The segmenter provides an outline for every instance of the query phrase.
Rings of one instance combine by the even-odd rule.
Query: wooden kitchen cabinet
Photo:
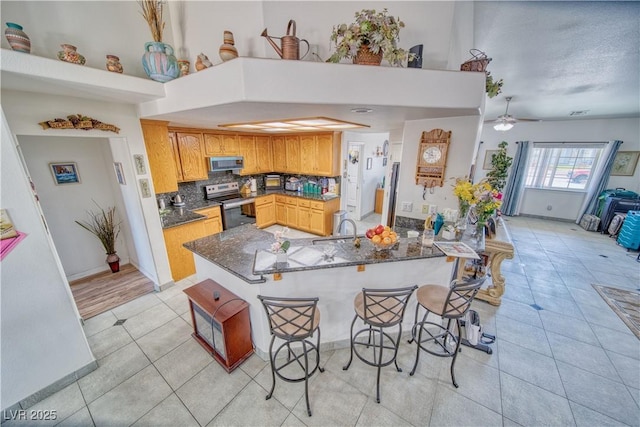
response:
[[[257,159],[256,149],[255,142],[255,137],[252,135],[241,135],[238,137],[239,147],[239,153],[244,159],[244,168],[240,171],[240,175],[250,175],[258,172]]]
[[[275,207],[276,223],[278,224],[287,225],[286,208],[286,200],[285,196],[275,195]]]
[[[286,142],[284,136],[272,136],[271,139],[272,148],[273,170],[275,172],[287,172],[287,161]]]
[[[298,229],[319,235],[326,236],[331,235],[333,228],[333,213],[339,209],[339,197],[328,201],[320,201],[281,195],[275,195],[275,223]]]
[[[255,136],[254,141],[255,145],[256,159],[256,172],[262,173],[266,173],[273,172],[273,160],[272,145],[271,140],[269,136]]]
[[[201,133],[197,133],[175,132],[175,142],[176,150],[179,160],[178,164],[182,173],[177,174],[181,177],[180,181],[185,181],[208,180],[208,168],[205,160],[203,144],[203,138]]]
[[[310,200],[300,199],[298,202],[297,216],[298,216],[298,228],[304,231],[311,231],[310,222]]]
[[[177,181],[180,182],[184,182],[182,171],[182,166],[180,162],[180,158],[179,151],[176,134],[173,132],[169,132],[169,138],[171,142],[173,153],[174,163]]]
[[[239,152],[237,135],[233,134],[213,133],[203,133],[204,141],[204,150],[205,156],[215,157],[218,156],[236,156]]]
[[[256,228],[264,228],[276,224],[276,220],[275,199],[274,195],[269,195],[256,198],[255,202],[256,218]]]
[[[193,212],[203,215],[207,217],[204,221],[206,235],[211,235],[219,233],[223,230],[221,215],[220,206],[215,206],[213,207],[196,210]]]
[[[377,188],[376,191],[375,195],[375,199],[374,212],[380,214],[382,213],[384,196],[384,189],[382,188]]]
[[[193,253],[182,246],[184,243],[198,239],[207,236],[204,219],[168,228],[163,230],[165,243],[173,280],[178,281],[195,273],[195,266]]]
[[[294,228],[298,228],[298,209],[297,202],[296,198],[291,197],[287,197],[285,204],[286,218],[286,222],[284,225]]]
[[[300,143],[300,170],[304,173],[311,174],[317,176],[336,176],[340,174],[340,133],[324,133],[322,134],[308,134],[300,135],[299,139]]]
[[[140,120],[146,150],[155,193],[162,193],[175,192],[178,190],[176,170],[172,144],[169,138],[168,127],[168,122],[162,121],[144,120]]]
[[[301,173],[300,154],[299,136],[295,135],[285,135],[286,155],[286,170],[283,170],[283,172],[294,173]]]

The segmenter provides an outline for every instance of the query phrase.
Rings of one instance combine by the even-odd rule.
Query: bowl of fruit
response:
[[[385,250],[389,249],[397,243],[398,239],[397,233],[389,227],[380,224],[375,227],[368,229],[365,234],[376,250]]]

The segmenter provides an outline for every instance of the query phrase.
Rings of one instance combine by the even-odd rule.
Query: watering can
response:
[[[266,27],[261,34],[261,36],[265,37],[281,58],[291,60],[298,60],[304,58],[309,51],[310,47],[308,41],[298,39],[295,34],[296,32],[296,25],[294,20],[290,20],[287,27],[287,35],[280,37],[268,36]],[[299,48],[300,42],[304,42],[307,46],[307,50],[304,55],[300,59]],[[273,39],[281,39],[281,48],[277,46]]]

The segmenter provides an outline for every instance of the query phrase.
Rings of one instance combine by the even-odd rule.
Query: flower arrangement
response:
[[[466,218],[467,215],[471,206],[471,205],[475,203],[474,194],[474,187],[468,178],[456,178],[456,183],[454,186],[454,195],[456,195],[458,199],[459,212],[458,213],[459,218]]]
[[[154,42],[162,42],[162,36],[165,24],[163,20],[163,2],[159,0],[139,0],[138,3],[142,9],[141,14],[147,22],[151,31]]]
[[[290,246],[290,240],[284,240],[284,235],[288,233],[289,230],[288,227],[285,227],[281,230],[274,232],[275,242],[271,246],[271,251],[274,253],[286,253]]]
[[[382,53],[383,58],[393,65],[401,66],[407,55],[407,51],[397,47],[400,29],[404,27],[404,23],[400,19],[389,16],[386,8],[380,12],[370,9],[365,9],[355,13],[355,22],[349,25],[345,24],[334,26],[330,40],[334,43],[336,50],[326,62],[337,63],[346,58],[356,58],[359,50],[362,46],[368,46],[369,51],[374,54]]]
[[[484,180],[474,186],[475,212],[478,218],[478,225],[484,225],[488,219],[502,204],[502,193],[492,187],[488,181]]]

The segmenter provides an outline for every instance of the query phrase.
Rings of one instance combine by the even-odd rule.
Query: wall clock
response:
[[[451,137],[451,131],[445,131],[441,129],[434,129],[428,132],[423,132],[419,146],[416,171],[416,184],[431,188],[438,186],[443,186],[448,150]]]

